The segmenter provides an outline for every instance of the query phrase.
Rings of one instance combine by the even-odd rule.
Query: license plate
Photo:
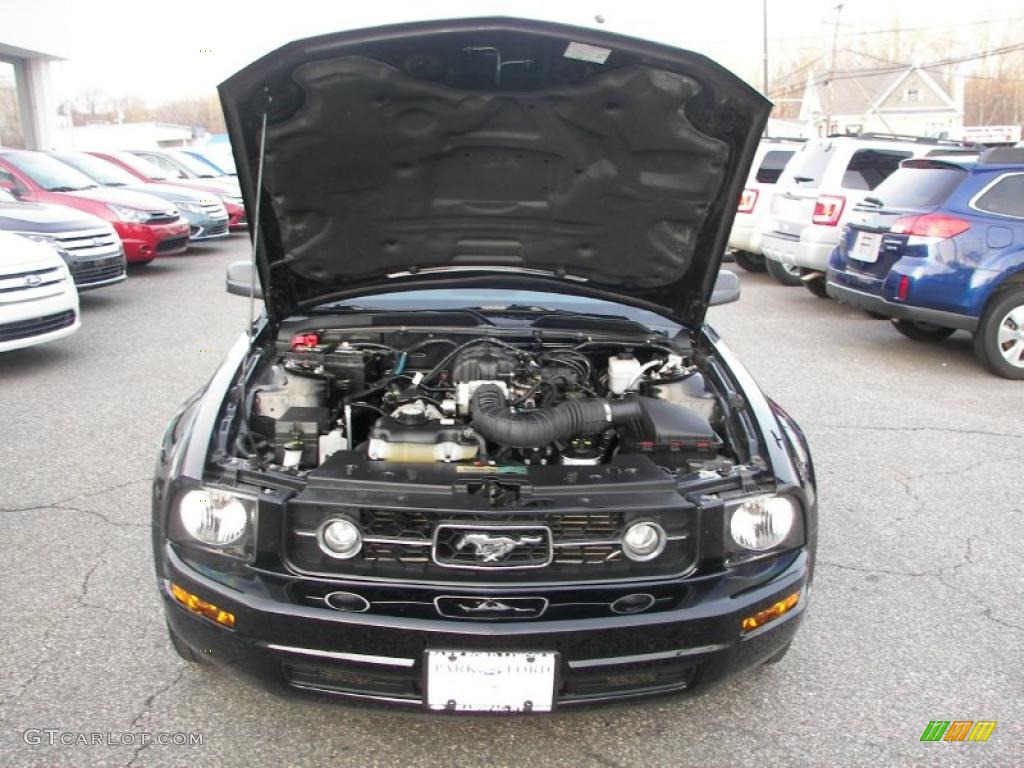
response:
[[[854,245],[850,253],[851,258],[864,262],[871,263],[877,262],[882,239],[879,233],[858,232]]]
[[[426,676],[427,706],[432,710],[459,712],[550,712],[553,705],[557,660],[556,652],[487,652],[452,650],[428,650],[426,654]]]

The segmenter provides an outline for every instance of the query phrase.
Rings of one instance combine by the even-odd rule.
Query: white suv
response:
[[[51,245],[6,232],[0,232],[0,352],[52,341],[74,333],[80,326],[79,299],[71,274],[63,259]]]
[[[815,295],[826,297],[824,275],[831,252],[839,243],[841,230],[849,212],[908,158],[940,153],[949,154],[952,148],[970,151],[957,142],[882,134],[862,134],[809,140],[795,155],[785,169],[777,185],[768,225],[762,239],[762,249],[768,271],[785,285],[804,285]]]
[[[762,139],[756,152],[746,184],[741,196],[728,243],[735,261],[743,269],[753,272],[764,272],[766,268],[761,250],[761,240],[766,226],[770,221],[770,211],[776,185],[785,167],[803,142],[797,139],[766,138]]]

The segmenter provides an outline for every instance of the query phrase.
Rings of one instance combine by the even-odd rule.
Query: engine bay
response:
[[[235,442],[236,454],[266,469],[304,475],[341,450],[366,462],[514,467],[536,465],[599,466],[621,455],[642,454],[671,474],[724,470],[737,462],[728,438],[728,402],[712,383],[714,376],[670,340],[590,338],[548,340],[535,333],[502,336],[428,331],[371,334],[321,329],[301,332],[280,340],[263,355],[246,391],[246,417]]]

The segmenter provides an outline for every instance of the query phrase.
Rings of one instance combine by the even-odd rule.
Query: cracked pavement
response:
[[[725,766],[756,754],[759,763],[782,766],[1017,765],[1024,731],[1024,559],[1020,540],[1024,511],[1022,384],[994,378],[975,365],[965,333],[933,347],[906,340],[882,321],[744,272],[742,301],[712,310],[710,319],[769,394],[789,410],[809,435],[820,482],[820,563],[809,613],[787,659],[775,666],[744,674],[701,696],[531,719],[455,720],[386,715],[331,703],[282,701],[212,669],[182,663],[169,646],[153,581],[148,526],[148,481],[163,427],[177,403],[205,381],[244,325],[248,302],[223,293],[223,268],[247,253],[244,237],[137,269],[126,284],[83,295],[84,327],[74,338],[0,358],[0,400],[5,439],[0,444],[0,603],[2,610],[0,697],[0,765],[23,766],[481,766]],[[202,732],[203,746],[54,746],[26,744],[21,733],[30,728],[83,732]],[[999,725],[985,744],[922,744],[918,738],[931,719],[995,719]]]

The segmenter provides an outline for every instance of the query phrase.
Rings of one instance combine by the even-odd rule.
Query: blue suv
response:
[[[827,274],[827,293],[839,301],[892,319],[895,329],[915,341],[940,341],[962,329],[973,333],[975,355],[990,371],[1007,378],[1024,380],[1024,148],[995,148],[978,155],[935,156],[908,160],[854,209],[837,248],[832,253]]]

